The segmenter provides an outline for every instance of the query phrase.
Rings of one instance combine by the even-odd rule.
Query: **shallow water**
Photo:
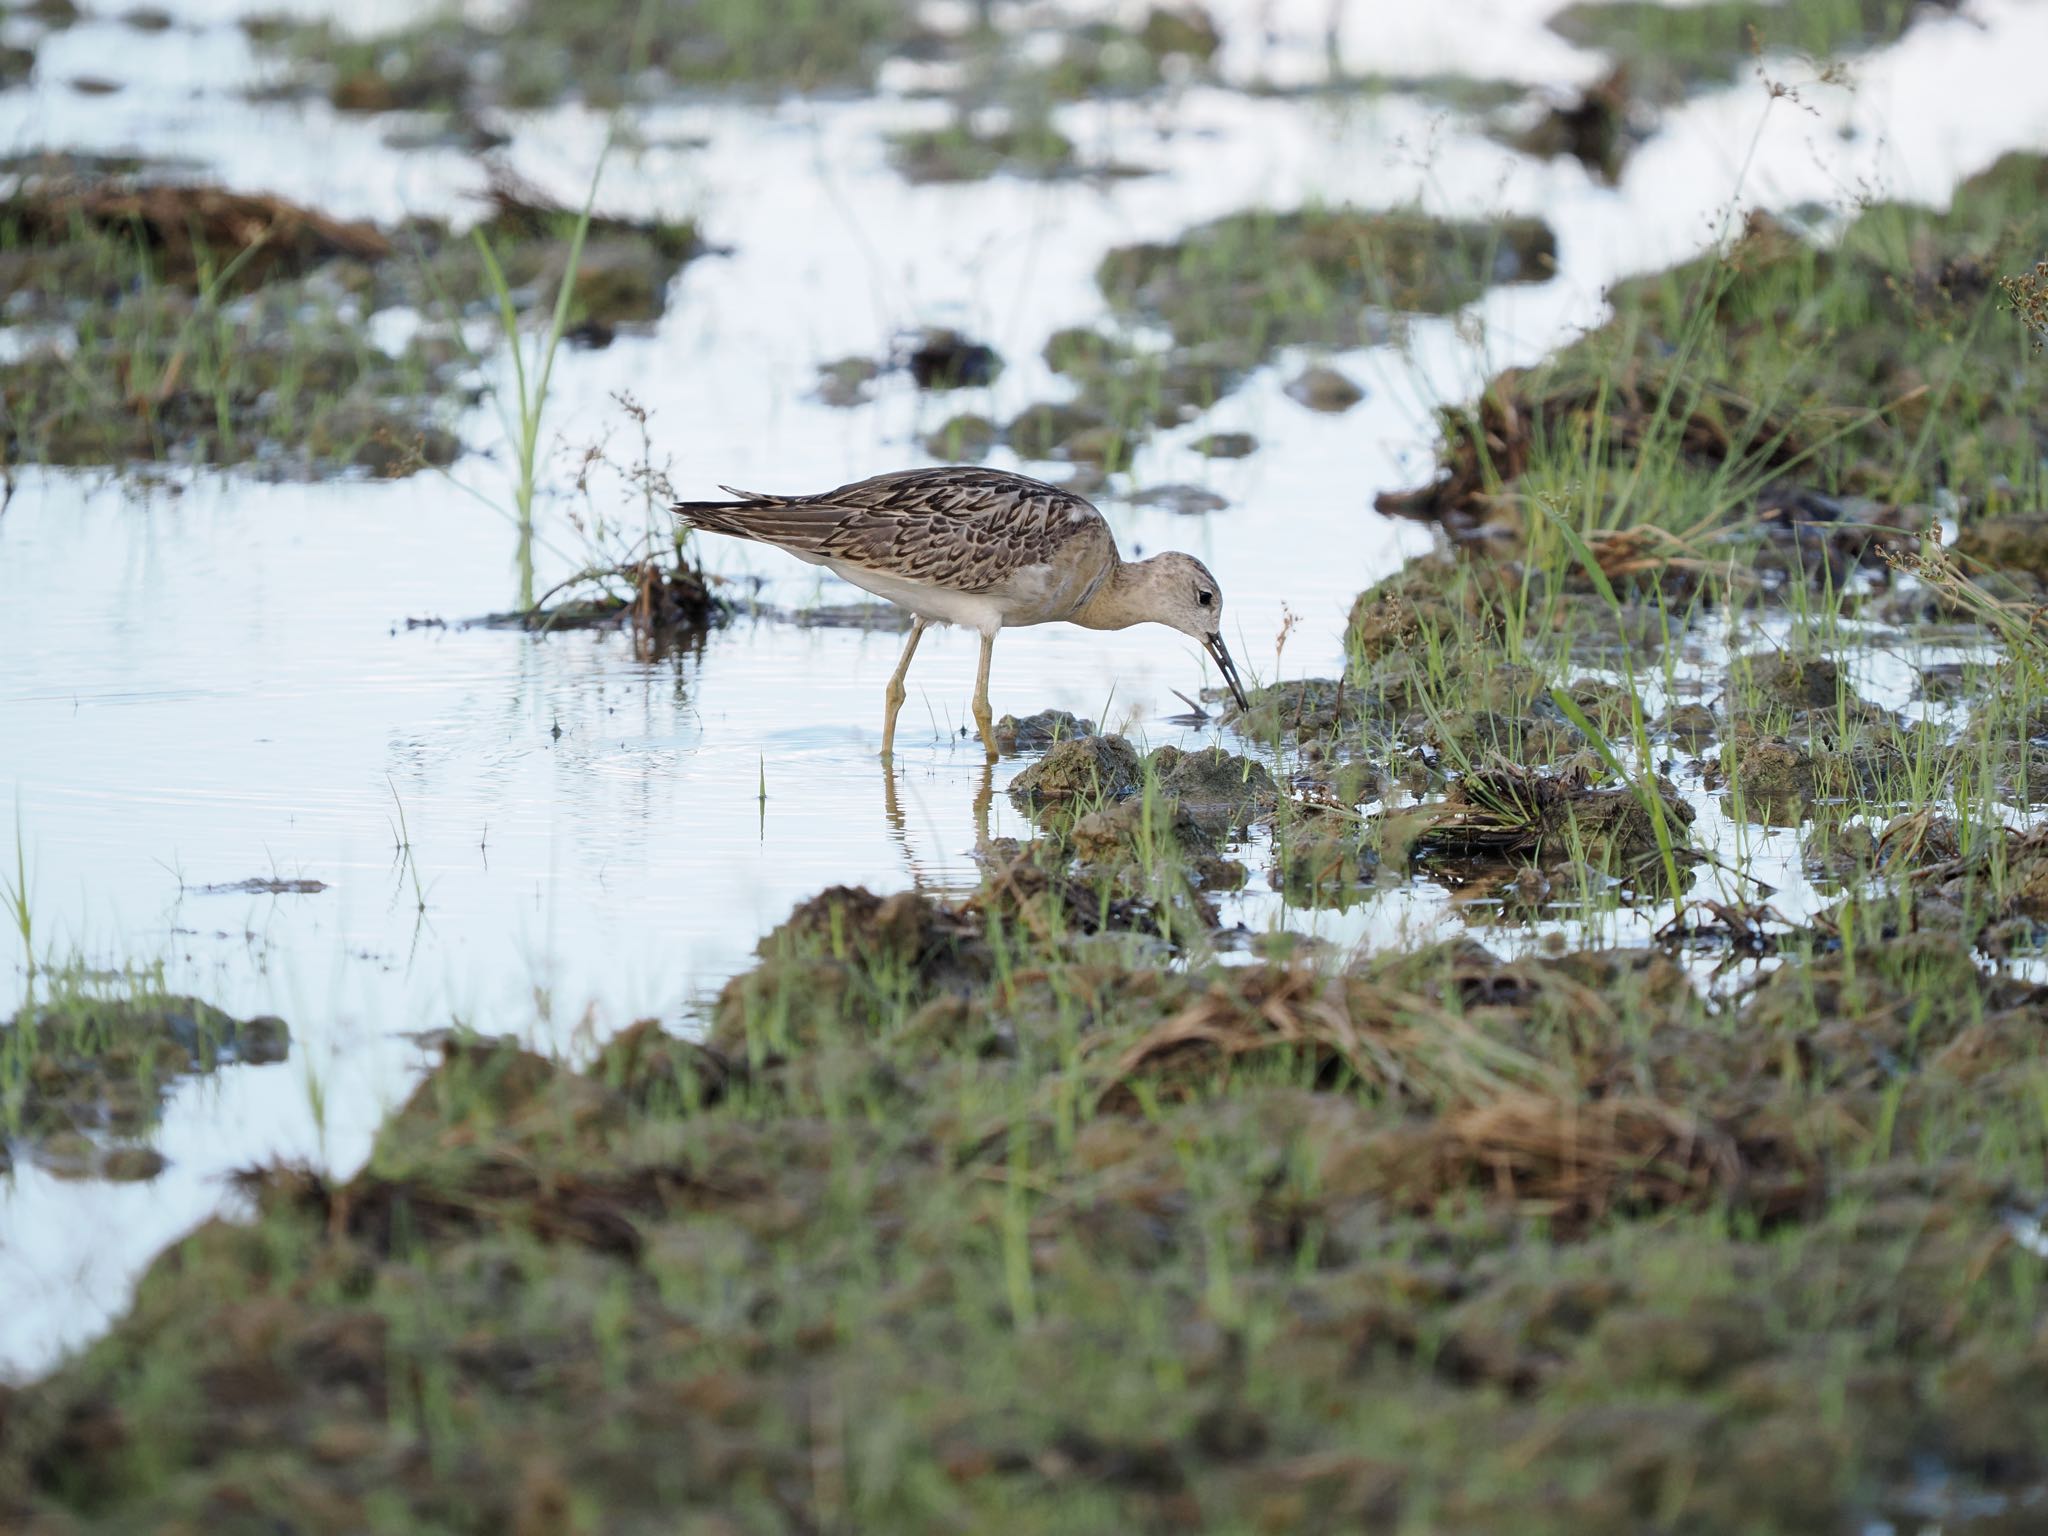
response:
[[[412,1033],[461,1019],[567,1048],[643,1014],[683,1022],[795,901],[828,884],[968,883],[984,788],[992,832],[1023,830],[974,744],[960,741],[975,647],[959,635],[928,639],[911,678],[893,794],[873,753],[898,637],[745,618],[691,650],[646,663],[621,636],[533,636],[450,624],[512,603],[512,552],[504,480],[495,415],[476,411],[454,477],[277,486],[241,476],[175,476],[152,491],[86,474],[27,471],[0,522],[0,787],[17,804],[40,950],[112,966],[161,962],[169,983],[237,1013],[278,1012],[294,1029],[288,1063],[229,1069],[174,1094],[159,1142],[172,1167],[148,1186],[63,1183],[21,1162],[0,1200],[0,1372],[31,1372],[101,1325],[150,1256],[225,1200],[224,1172],[279,1155],[352,1166],[422,1060]],[[1105,504],[1126,551],[1189,547],[1221,574],[1240,662],[1262,678],[1330,673],[1350,598],[1429,542],[1425,530],[1372,513],[1372,495],[1428,475],[1435,406],[1597,320],[1605,283],[1698,250],[1743,206],[1830,205],[1870,193],[1934,200],[2005,149],[2048,145],[2048,109],[2033,63],[2048,53],[2048,7],[1986,0],[1861,63],[1853,88],[1808,87],[1808,111],[1747,84],[1679,109],[1610,190],[1570,162],[1534,163],[1480,137],[1430,101],[1390,94],[1343,104],[1192,88],[1165,104],[1073,107],[1062,122],[1085,149],[1159,171],[1115,184],[907,186],[886,166],[882,136],[944,112],[911,98],[673,107],[637,121],[646,149],[612,156],[599,202],[611,209],[695,214],[729,253],[689,265],[656,332],[562,359],[549,421],[558,478],[585,442],[626,437],[613,394],[645,402],[678,490],[813,488],[921,460],[915,437],[959,408],[1001,417],[1061,390],[1036,354],[1051,329],[1100,317],[1092,272],[1103,250],[1261,201],[1419,199],[1440,212],[1542,211],[1559,230],[1561,274],[1541,287],[1496,290],[1455,321],[1417,320],[1396,343],[1336,358],[1370,393],[1346,416],[1315,416],[1281,392],[1301,359],[1284,358],[1198,422],[1146,447],[1136,481],[1206,483],[1232,504],[1203,519]],[[233,91],[259,72],[225,5],[209,0],[161,36],[96,22],[56,34],[37,85],[0,94],[0,147],[124,148],[191,157],[223,181],[362,216],[464,211],[484,178],[468,157],[385,147],[380,125],[314,104],[251,105]],[[993,690],[998,711],[1069,707],[1158,745],[1190,734],[1167,721],[1204,679],[1198,649],[1164,630],[1103,636],[1054,628],[1003,636]],[[1545,4],[1411,7],[1391,34],[1346,23],[1346,64],[1396,75],[1441,68],[1475,35],[1502,73],[1565,83],[1598,68],[1540,28]],[[1011,365],[993,390],[929,398],[885,380],[871,404],[842,412],[808,398],[816,365],[922,322],[956,323],[997,345]],[[1289,914],[1257,879],[1231,916],[1368,944],[1458,921],[1443,891],[1415,886],[1344,914]],[[596,116],[568,109],[513,119],[512,164],[564,194],[584,186],[605,132]],[[792,559],[713,543],[707,558],[782,609],[852,596]],[[1322,4],[1276,7],[1278,40],[1226,59],[1238,80],[1319,62]],[[1758,872],[1799,896],[1797,835],[1749,833]],[[541,583],[572,561],[575,499],[544,507]],[[1204,431],[1239,427],[1262,440],[1250,460],[1212,464],[1185,446]],[[314,895],[204,895],[199,888],[272,874],[326,882]],[[87,71],[128,82],[115,97],[77,97],[61,81]],[[0,1009],[12,1010],[29,980],[15,956],[0,974]]]

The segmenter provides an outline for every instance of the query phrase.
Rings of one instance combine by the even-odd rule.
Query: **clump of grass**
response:
[[[603,110],[686,85],[817,88],[866,84],[889,51],[920,35],[914,7],[901,0],[639,0],[623,23],[618,8],[593,8],[563,0],[522,0],[495,25],[478,24],[453,13],[435,13],[381,34],[366,36],[323,22],[266,21],[251,32],[257,46],[284,59],[288,73],[267,92],[320,93],[346,112],[434,111],[465,118],[489,108],[532,109],[577,99]]]
[[[321,473],[353,465],[388,474],[452,459],[457,443],[438,423],[432,395],[447,379],[421,351],[393,357],[371,345],[349,312],[358,257],[325,244],[278,212],[286,232],[215,250],[188,229],[174,247],[149,234],[148,223],[92,214],[82,202],[54,223],[47,215],[62,199],[0,212],[0,264],[29,280],[39,319],[58,334],[0,368],[8,405],[0,448],[9,460],[95,465],[167,460],[220,464],[259,463],[271,473]]]
[[[1551,20],[1552,27],[1572,42],[1608,51],[1644,94],[1666,102],[1732,80],[1764,52],[1804,55],[1826,70],[1830,60],[1896,40],[1921,10],[1914,0],[1809,0],[1793,5],[1772,5],[1750,0],[1707,0],[1703,4],[1669,7],[1642,0],[1592,0],[1563,8]]]

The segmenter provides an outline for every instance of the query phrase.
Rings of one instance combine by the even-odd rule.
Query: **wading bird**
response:
[[[1215,660],[1240,709],[1248,704],[1221,630],[1222,593],[1203,563],[1179,551],[1125,563],[1099,510],[1078,495],[1024,476],[974,467],[937,467],[884,474],[812,496],[775,496],[721,487],[737,501],[677,503],[673,513],[696,528],[773,545],[911,612],[913,624],[886,691],[882,757],[889,758],[908,671],[923,631],[936,622],[978,630],[982,642],[972,711],[990,761],[997,756],[988,690],[993,642],[999,629],[1063,621],[1106,631],[1154,621],[1193,637]]]

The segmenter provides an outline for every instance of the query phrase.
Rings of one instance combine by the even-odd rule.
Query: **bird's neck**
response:
[[[1114,556],[1115,562],[1088,601],[1073,617],[1071,622],[1090,629],[1115,630],[1129,627],[1144,620],[1140,598],[1147,565],[1146,561],[1128,562]]]

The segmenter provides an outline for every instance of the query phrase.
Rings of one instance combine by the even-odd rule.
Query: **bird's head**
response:
[[[1182,552],[1166,552],[1136,564],[1141,573],[1142,618],[1170,626],[1200,642],[1216,662],[1240,709],[1250,708],[1222,633],[1223,596],[1218,581],[1202,562]]]

